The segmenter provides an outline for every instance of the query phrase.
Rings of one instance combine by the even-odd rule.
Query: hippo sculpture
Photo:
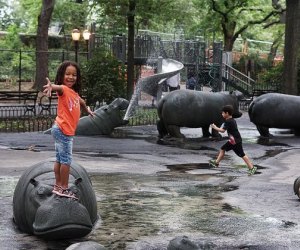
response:
[[[293,188],[294,190],[294,194],[298,196],[299,200],[300,198],[300,176],[296,178],[294,182]]]
[[[128,121],[123,120],[122,115],[123,115],[121,111],[125,111],[130,103],[126,99],[120,98],[116,98],[113,102],[108,105],[102,106],[94,111],[95,114],[94,117],[88,116],[84,116],[80,118],[76,131],[76,135],[84,135],[88,136],[97,135],[110,135],[115,128],[124,125],[128,123]],[[51,129],[49,129],[44,132],[46,134],[51,134]]]
[[[96,198],[88,175],[85,169],[78,164],[72,163],[70,170],[70,189],[78,196],[79,200],[58,196],[52,193],[54,181],[54,177],[53,166],[54,162],[49,161],[36,164],[25,170],[18,182],[14,191],[13,202],[13,211],[14,221],[18,228],[22,232],[39,236],[46,239],[61,239],[82,237],[90,233],[94,225],[98,219]]]
[[[211,136],[216,137],[220,136],[218,132],[212,129],[212,135],[209,131],[209,127],[212,122],[219,126],[223,123],[223,118],[221,112],[223,105],[232,105],[234,108],[234,112],[233,117],[236,118],[241,117],[242,113],[238,110],[238,97],[234,92],[230,93],[226,92],[218,92],[218,93],[187,90],[176,90],[169,93],[159,101],[157,109],[158,111],[159,120],[157,126],[158,131],[161,138],[167,135],[172,136],[170,137],[184,138],[184,135],[180,131],[180,127],[198,128],[202,128],[203,137],[207,137]]]
[[[108,105],[103,106],[98,109],[94,111],[96,115],[93,117],[89,116],[85,116],[80,119],[76,131],[76,135],[110,135],[114,128],[124,125],[128,122],[124,121],[121,115],[120,111],[124,110],[124,113],[130,103],[126,99],[120,98],[116,98],[113,102]]]
[[[275,93],[269,93],[260,96],[253,100],[250,105],[248,110],[250,121],[256,125],[258,131],[262,137],[268,137],[272,136],[269,132],[269,128],[292,129],[295,135],[300,136],[300,97],[291,95]]]
[[[206,249],[198,246],[197,245],[197,244],[193,242],[186,236],[180,236],[171,240],[168,245],[167,250],[195,250]]]

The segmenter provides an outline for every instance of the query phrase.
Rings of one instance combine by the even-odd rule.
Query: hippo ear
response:
[[[36,187],[37,186],[39,182],[32,178],[31,180],[30,178],[30,183],[34,186]]]
[[[75,180],[75,185],[77,185],[82,182],[82,178],[80,177]]]

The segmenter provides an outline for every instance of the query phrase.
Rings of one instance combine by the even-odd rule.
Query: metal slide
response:
[[[161,72],[150,76],[144,77],[139,79],[135,87],[135,89],[124,117],[124,120],[127,121],[134,115],[135,108],[138,106],[138,99],[140,95],[141,91],[142,91],[152,96],[156,96],[160,87],[161,83],[165,80],[177,74],[183,69],[184,65],[181,63],[175,60],[171,59],[162,59],[162,68]]]

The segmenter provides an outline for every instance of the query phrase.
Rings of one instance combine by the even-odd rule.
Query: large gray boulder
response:
[[[209,131],[209,127],[212,122],[219,126],[224,122],[223,118],[221,114],[222,107],[226,105],[232,105],[234,109],[233,117],[238,118],[243,114],[239,111],[238,98],[235,93],[221,92],[216,93],[188,90],[177,90],[169,93],[160,100],[157,107],[159,119],[157,126],[159,132],[159,136],[162,137],[168,135],[172,137],[183,138],[184,136],[180,131],[180,127],[198,128],[202,127],[203,137],[208,137],[210,136],[219,137],[218,131],[213,130],[211,135]]]
[[[54,162],[49,161],[39,163],[29,168],[23,173],[18,182],[15,189],[13,199],[13,207],[14,221],[19,229],[24,233],[33,234],[48,239],[61,239],[82,237],[90,233],[98,218],[97,211],[97,206],[96,199],[89,176],[84,168],[78,164],[72,163],[70,170],[70,189],[79,196],[79,200],[64,197],[60,197],[52,193],[54,181],[54,177],[53,166]]]

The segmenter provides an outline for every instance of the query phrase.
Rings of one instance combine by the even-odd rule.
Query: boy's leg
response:
[[[214,167],[218,167],[218,166],[220,162],[223,158],[225,154],[225,150],[221,149],[218,156],[216,160],[211,160],[209,161],[210,165]]]
[[[247,165],[248,167],[248,175],[254,175],[257,169],[257,168],[255,165],[254,167],[248,156],[246,155],[242,157],[242,158]]]
[[[221,149],[217,158],[216,163],[219,164],[222,159],[223,159],[225,154],[225,150]]]
[[[250,170],[251,169],[253,168],[253,164],[252,163],[247,155],[244,155],[242,158]]]

